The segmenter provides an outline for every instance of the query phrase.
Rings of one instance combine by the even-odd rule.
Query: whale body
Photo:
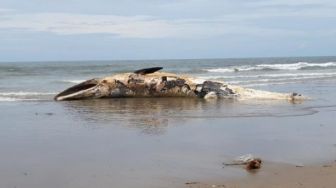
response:
[[[205,80],[195,78],[166,72],[159,72],[163,67],[153,67],[126,73],[118,74],[102,78],[91,79],[71,87],[61,92],[54,97],[55,101],[88,99],[107,98],[136,97],[189,97],[209,99],[214,99],[221,98],[242,100],[249,99],[286,99],[292,101],[305,99],[304,97],[296,93],[280,93],[264,91],[240,87],[241,86],[230,85],[224,82]]]

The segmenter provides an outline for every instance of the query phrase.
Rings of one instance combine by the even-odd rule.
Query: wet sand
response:
[[[336,127],[334,127],[336,106],[332,103],[315,105],[312,100],[301,104],[293,104],[286,102],[266,102],[262,101],[247,103],[221,100],[209,102],[200,100],[174,99],[121,99],[59,102],[49,101],[41,102],[3,103],[0,107],[1,112],[0,141],[0,188],[7,188],[61,188],[89,188],[93,187],[152,188],[205,187],[211,185],[221,185],[237,187],[255,185],[255,187],[275,185],[286,188],[285,180],[289,187],[298,183],[315,183],[314,178],[326,183],[334,179],[327,174],[334,172],[335,167],[320,167],[324,164],[332,164],[336,155]],[[223,163],[229,161],[238,156],[250,153],[266,161],[260,171],[252,174],[240,167],[223,167]],[[200,182],[200,184],[185,184],[189,182]],[[295,165],[305,165],[301,168],[294,167]]]
[[[262,169],[250,171],[245,172],[249,175],[243,178],[224,180],[219,179],[215,180],[205,180],[202,182],[187,182],[184,187],[193,188],[251,188],[280,188],[284,187],[289,188],[334,188],[336,184],[336,162],[320,165],[298,166],[286,164],[278,164],[269,162],[265,162]]]

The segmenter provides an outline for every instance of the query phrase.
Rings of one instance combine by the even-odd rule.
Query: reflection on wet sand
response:
[[[92,100],[68,101],[60,102],[70,116],[74,117],[86,122],[90,122],[105,126],[115,124],[135,128],[139,128],[143,133],[152,135],[163,134],[169,125],[174,126],[179,125],[176,121],[180,122],[184,122],[190,119],[215,118],[253,117],[272,117],[299,116],[312,114],[317,112],[301,105],[295,105],[287,103],[275,103],[271,101],[254,101],[246,103],[233,100],[212,100],[208,101],[204,100],[189,98],[113,98],[115,99]],[[169,123],[172,119],[175,123]]]
[[[208,104],[203,100],[180,98],[118,98],[114,99],[92,100],[70,101],[66,101],[61,103],[67,110],[69,114],[84,121],[107,125],[108,124],[116,124],[131,127],[139,128],[145,134],[153,135],[164,134],[165,131],[169,124],[169,119],[177,115],[196,112],[199,114],[206,110]],[[185,121],[183,118],[178,121]]]

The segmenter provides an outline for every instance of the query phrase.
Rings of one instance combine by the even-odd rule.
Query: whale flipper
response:
[[[162,67],[150,67],[152,68],[147,68],[134,71],[135,74],[139,74],[143,75],[153,73],[162,69],[164,68]]]

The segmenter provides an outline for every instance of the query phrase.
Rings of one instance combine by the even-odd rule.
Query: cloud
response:
[[[334,53],[335,46],[336,26],[336,0],[210,0],[128,0],[122,1],[100,0],[91,1],[85,0],[31,0],[27,1],[17,0],[1,0],[0,13],[0,37],[2,58],[14,59],[30,57],[34,59],[45,58],[56,59],[60,58],[91,59],[104,57],[109,58],[169,58],[253,56],[310,55],[326,55]]]
[[[278,6],[283,4],[292,5],[298,4],[288,0],[281,1],[277,0],[271,1],[252,1],[244,4],[247,6],[253,6],[262,7],[257,10],[253,9],[249,12],[223,13],[214,17],[200,18],[181,18],[167,19],[160,17],[138,15],[130,16],[121,16],[106,14],[88,14],[53,12],[27,13],[21,13],[8,9],[0,9],[0,29],[13,29],[21,31],[42,32],[46,32],[61,35],[96,34],[109,34],[117,37],[126,38],[188,38],[211,37],[239,35],[257,37],[305,36],[306,32],[302,27],[302,29],[286,27],[272,26],[272,19],[282,19],[291,24],[291,18],[302,19],[304,20],[314,18],[320,19],[325,18],[336,18],[333,7],[316,8],[312,9],[282,10],[275,8],[261,8],[269,5],[274,6]],[[317,1],[309,0],[303,0],[303,4],[309,4]],[[326,0],[320,0],[325,4],[332,3],[332,1]],[[269,24],[262,24],[263,20],[268,20]],[[189,3],[196,0],[188,0]]]
[[[325,6],[329,7],[332,6],[336,6],[336,2],[333,0],[301,0],[297,1],[289,0],[259,0],[255,1],[252,1],[248,2],[248,4],[258,6],[295,6],[304,7],[308,5],[317,6]]]
[[[171,30],[170,25],[163,21],[151,19],[151,18],[143,16],[129,16],[99,15],[69,14],[63,13],[39,13],[35,14],[24,14],[10,15],[4,18],[4,20],[0,21],[0,28],[25,30],[43,32],[48,32],[62,35],[85,34],[113,34],[122,37],[136,37],[145,38],[151,36],[155,38],[158,37],[166,37],[164,36],[171,32],[161,32],[161,30]]]
[[[161,38],[178,37],[182,38],[199,37],[211,37],[230,34],[239,34],[243,33],[248,34],[257,34],[263,31],[269,32],[273,29],[264,29],[251,26],[246,26],[238,24],[232,24],[232,17],[228,20],[222,19],[205,20],[197,19],[181,19],[171,20],[159,19],[147,16],[125,16],[103,15],[66,14],[64,13],[41,13],[37,14],[21,14],[9,15],[0,17],[0,29],[12,29],[54,33],[61,35],[90,34],[110,34],[125,38]],[[286,32],[275,28],[272,32]]]
[[[8,9],[0,8],[0,13],[2,13],[11,12],[15,10],[13,9]]]

